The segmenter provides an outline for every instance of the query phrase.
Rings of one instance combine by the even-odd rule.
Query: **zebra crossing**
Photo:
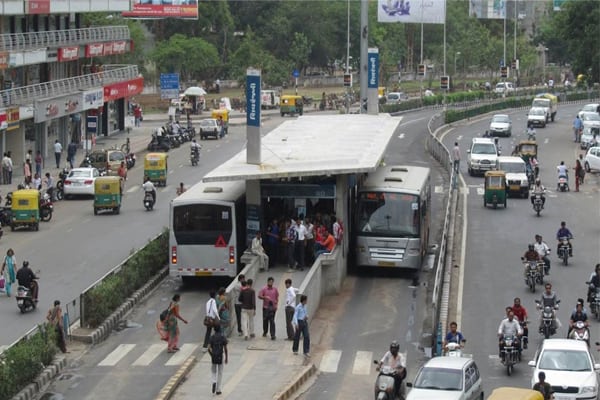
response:
[[[136,344],[120,344],[111,352],[102,359],[97,365],[99,367],[112,367],[124,364],[130,365],[133,367],[142,367],[149,366],[160,361],[154,361],[162,355],[166,353],[166,343],[157,343],[147,346]],[[183,364],[188,357],[195,353],[200,346],[200,343],[186,343],[181,346],[179,351],[170,355],[166,361],[162,360],[159,362],[164,362],[163,366],[179,366]],[[140,355],[139,350],[143,350]]]
[[[375,354],[370,351],[364,351],[358,350],[353,353],[354,359],[351,371],[352,375],[359,375],[368,376],[376,369],[372,361],[378,359],[384,354]],[[319,371],[323,373],[337,373],[342,355],[342,350],[331,349],[324,352],[318,367]],[[406,352],[400,353],[406,362]]]

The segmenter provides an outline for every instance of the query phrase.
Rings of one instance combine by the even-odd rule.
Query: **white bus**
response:
[[[359,187],[354,217],[355,225],[353,230],[357,267],[394,267],[412,269],[419,269],[427,252],[429,231],[431,191],[430,186],[430,169],[425,167],[407,166],[382,166],[375,172],[369,175]]]
[[[170,275],[180,277],[185,281],[195,277],[220,276],[235,277],[239,271],[240,258],[246,247],[245,226],[246,222],[245,181],[198,183],[171,201],[169,223]]]

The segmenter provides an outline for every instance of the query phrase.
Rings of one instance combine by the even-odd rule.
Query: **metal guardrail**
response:
[[[6,107],[22,105],[32,105],[35,99],[42,99],[58,96],[122,81],[137,78],[139,74],[137,65],[105,65],[103,71],[98,73],[82,75],[75,77],[63,79],[0,91],[0,107]]]
[[[3,34],[0,35],[0,51],[20,51],[30,49],[37,49],[47,47],[58,47],[87,44],[97,42],[119,40],[130,40],[130,32],[128,26],[123,26],[106,26],[74,29],[34,32]]]

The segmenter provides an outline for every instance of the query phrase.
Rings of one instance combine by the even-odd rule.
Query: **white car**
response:
[[[505,114],[498,114],[493,116],[489,128],[490,134],[493,136],[504,136],[508,137],[511,136],[512,130],[512,124],[511,120],[509,116]]]
[[[585,127],[583,129],[580,141],[580,148],[584,150],[597,145],[597,139],[600,135],[600,127]]]
[[[69,173],[64,182],[64,190],[65,198],[68,198],[74,195],[85,195],[94,196],[94,183],[96,178],[100,176],[99,171],[95,168],[74,168]]]
[[[390,92],[386,97],[386,104],[397,104],[403,101],[405,101],[409,99],[408,95],[402,92]]]
[[[584,167],[587,172],[589,172],[592,170],[596,170],[600,171],[600,147],[596,146],[588,149],[588,150],[584,159]]]
[[[547,114],[545,109],[540,107],[532,107],[527,115],[527,125],[535,127],[545,127],[547,122]]]
[[[514,86],[512,82],[498,82],[494,90],[494,92],[499,94],[508,93],[514,92],[515,90]]]
[[[459,357],[435,357],[428,361],[419,371],[413,383],[407,383],[407,387],[412,388],[406,397],[406,400],[478,400],[483,399],[482,380],[479,370],[475,362],[471,358]]]
[[[534,359],[527,364],[534,368],[531,380],[531,388],[538,380],[538,374],[543,371],[546,376],[546,381],[551,383],[555,400],[578,400],[597,399],[598,393],[598,372],[600,365],[596,363],[585,341],[569,339],[545,339],[536,353]]]
[[[473,138],[471,148],[467,150],[467,164],[469,175],[473,176],[474,174],[479,173],[483,174],[487,171],[492,170],[496,168],[498,154],[496,146],[493,140],[488,138]]]
[[[600,127],[600,114],[599,114],[595,112],[581,112],[579,113],[580,119],[581,119],[583,124],[583,128],[591,127],[590,128]]]
[[[497,158],[497,169],[504,171],[506,174],[507,189],[510,193],[519,195],[525,198],[527,198],[529,194],[529,183],[526,171],[526,166],[525,162],[521,157],[507,156],[502,156]]]
[[[579,111],[578,116],[579,114],[581,119],[581,114],[585,112],[595,112],[599,114],[600,114],[600,104],[596,103],[591,103],[583,106],[581,110]]]

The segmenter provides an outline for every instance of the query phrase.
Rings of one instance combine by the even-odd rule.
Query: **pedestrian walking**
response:
[[[277,309],[279,296],[278,289],[273,286],[274,280],[273,276],[267,279],[267,285],[260,290],[258,296],[263,302],[262,306],[263,316],[263,337],[266,337],[269,332],[272,340],[276,340],[276,335],[275,316]]]
[[[67,351],[64,333],[63,315],[59,300],[54,300],[54,306],[48,311],[46,319],[51,326],[54,327],[56,334],[56,343],[58,347],[62,353],[67,353]]]
[[[1,270],[0,275],[4,277],[4,288],[7,295],[9,297],[11,296],[12,284],[14,284],[16,280],[16,258],[13,249],[9,247],[3,261]]]
[[[180,331],[178,327],[178,320],[180,320],[186,324],[189,322],[180,315],[179,308],[180,294],[175,294],[166,311],[166,314],[163,321],[159,321],[157,327],[162,340],[167,341],[167,353],[173,353],[179,350],[178,344],[179,340]]]
[[[574,118],[573,124],[574,142],[580,142],[581,133],[583,126],[583,124],[581,120],[578,115]]]
[[[214,332],[209,341],[208,351],[211,357],[212,393],[218,395],[222,395],[222,388],[223,364],[228,364],[228,351],[227,346],[228,342],[226,338],[223,336],[221,327],[218,325],[214,327]]]
[[[578,159],[577,158],[576,163],[574,168],[575,172],[575,181],[576,187],[575,191],[578,192],[579,190],[580,182],[583,169],[583,167]]]
[[[297,239],[297,232],[294,227],[293,220],[286,222],[286,235],[287,245],[288,263],[289,271],[293,271],[295,267],[296,263],[295,258],[295,243]]]
[[[300,303],[296,305],[292,323],[295,329],[295,334],[293,342],[292,351],[296,356],[298,353],[300,334],[303,336],[303,352],[305,357],[310,357],[310,339],[308,327],[308,317],[306,305],[307,301],[307,295],[301,295],[300,299]]]
[[[241,303],[242,313],[241,319],[243,335],[245,340],[255,337],[254,330],[254,318],[256,311],[256,303],[255,292],[252,286],[253,282],[252,278],[242,282],[242,290],[241,288],[239,299]]]
[[[30,185],[32,181],[32,177],[31,162],[28,160],[26,160],[23,167],[25,185]],[[37,189],[35,186],[32,188]]]
[[[455,173],[459,173],[460,161],[460,149],[458,143],[459,142],[454,142],[454,147],[452,151],[453,165],[454,171]]]
[[[8,151],[4,153],[2,162],[3,184],[12,184],[12,177],[13,165],[11,157],[11,153],[12,152]]]
[[[54,151],[56,164],[56,168],[60,168],[60,160],[62,152],[62,147],[61,143],[57,140],[55,140],[54,147]]]
[[[245,280],[244,274],[239,274],[238,278],[236,283],[232,289],[231,295],[234,302],[234,306],[236,319],[237,331],[239,336],[243,335],[241,319],[242,313],[242,304],[240,300],[240,293],[242,288],[242,284]]]
[[[285,281],[286,292],[285,305],[286,329],[287,333],[287,340],[291,341],[294,340],[294,328],[292,322],[295,310],[296,302],[296,297],[298,290],[292,286],[292,280],[288,278]]]
[[[553,392],[552,387],[549,383],[545,381],[545,373],[541,370],[538,375],[538,377],[539,381],[534,384],[533,389],[534,390],[540,392],[543,396],[544,400],[549,400],[553,398]]]
[[[216,293],[213,289],[209,293],[210,298],[206,303],[206,312],[205,316],[204,323],[206,330],[203,346],[203,351],[206,352],[212,331],[216,325],[220,325],[220,319],[216,299]]]
[[[35,169],[36,173],[42,176],[42,170],[43,158],[41,154],[41,151],[38,150],[35,157]]]
[[[68,146],[67,149],[67,160],[69,164],[71,169],[74,167],[75,158],[77,150],[77,146],[75,142],[71,141]]]
[[[343,236],[344,229],[343,228],[342,220],[339,218],[335,218],[335,221],[332,227],[332,231],[336,244],[341,244]]]

